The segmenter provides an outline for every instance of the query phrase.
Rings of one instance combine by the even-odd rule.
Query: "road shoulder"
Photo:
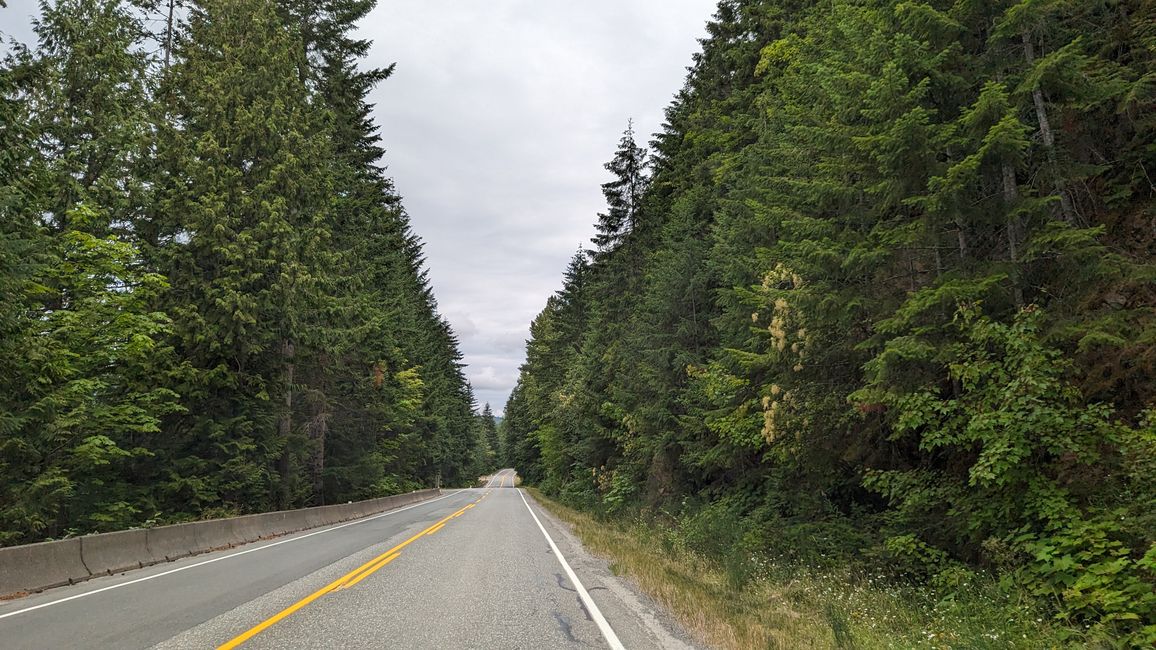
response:
[[[522,490],[537,516],[595,602],[626,647],[631,648],[649,647],[680,650],[705,648],[695,642],[667,610],[640,590],[635,582],[627,576],[616,575],[611,569],[610,561],[591,552],[584,546],[567,523],[560,520],[537,500],[530,491]]]

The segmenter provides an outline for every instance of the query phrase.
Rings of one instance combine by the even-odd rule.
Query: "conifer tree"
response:
[[[616,249],[641,220],[642,200],[648,183],[646,151],[635,142],[632,119],[628,124],[612,160],[605,165],[605,169],[614,175],[614,179],[601,186],[608,205],[607,213],[599,213],[596,228],[598,232],[592,240],[600,254]]]
[[[27,54],[17,52],[6,57],[0,68],[0,474],[6,478],[0,486],[4,506],[0,507],[0,543],[21,540],[33,530],[45,527],[52,515],[40,504],[60,488],[51,481],[33,483],[22,473],[27,451],[35,446],[25,439],[27,399],[23,394],[33,375],[33,369],[28,363],[37,298],[36,279],[46,261],[42,252],[46,245],[45,233],[38,227],[36,208],[40,203],[44,175],[35,152],[33,134],[29,128],[27,99],[19,90],[28,81]]]
[[[501,446],[499,442],[497,426],[494,415],[489,403],[487,401],[480,416],[481,424],[482,438],[489,452],[489,462],[491,465],[501,458]]]
[[[302,416],[324,427],[314,427],[315,439],[324,440],[327,430],[338,430],[341,436],[314,465],[327,468],[316,474],[340,476],[346,485],[360,484],[360,494],[376,485],[378,491],[432,481],[440,471],[445,481],[462,474],[473,454],[472,401],[458,363],[461,359],[447,325],[438,317],[425,274],[420,242],[413,234],[397,193],[380,168],[382,153],[377,127],[372,121],[368,93],[391,75],[393,67],[363,70],[359,64],[371,43],[351,36],[357,24],[377,3],[369,0],[288,0],[277,3],[290,24],[298,26],[303,39],[302,75],[318,100],[329,109],[335,184],[343,190],[335,196],[330,228],[333,245],[341,257],[331,269],[326,292],[339,297],[328,320],[330,351],[308,373],[316,387],[311,393],[312,412]],[[453,462],[440,468],[433,458],[446,444],[455,449]],[[334,403],[360,405],[356,408],[333,409]],[[363,460],[368,453],[376,459],[373,469]],[[343,494],[329,490],[329,499]]]
[[[391,69],[360,70],[369,43],[350,36],[374,4],[368,0],[200,2],[141,0],[43,3],[34,49],[15,46],[0,68],[0,302],[0,498],[0,543],[34,541],[49,535],[371,497],[468,478],[475,453],[473,401],[452,331],[437,312],[421,253],[397,194],[379,166],[382,153],[366,95]],[[146,34],[139,11],[159,20],[160,34]]]
[[[575,505],[613,512],[626,504],[657,509],[696,531],[714,521],[746,533],[712,547],[726,565],[760,545],[806,557],[822,529],[857,563],[863,546],[899,574],[945,577],[969,563],[994,566],[1068,616],[1125,645],[1151,644],[1151,531],[1151,465],[1127,460],[1151,456],[1152,336],[1151,236],[1136,220],[1152,207],[1149,119],[1152,33],[1135,3],[877,1],[816,3],[787,0],[723,0],[654,146],[653,177],[640,202],[645,217],[609,246],[622,220],[600,214],[598,248],[584,284],[582,314],[567,312],[556,295],[532,324],[526,363],[506,409],[514,459],[527,478]],[[1101,577],[1078,578],[1069,558]]]
[[[283,23],[268,0],[204,1],[192,8],[187,37],[180,42],[170,81],[176,117],[164,135],[162,155],[173,165],[162,210],[173,217],[162,252],[171,281],[184,289],[168,307],[176,322],[178,350],[194,371],[181,390],[191,415],[178,425],[183,434],[179,483],[173,488],[193,505],[249,508],[294,505],[311,488],[300,480],[307,446],[293,417],[299,390],[298,366],[319,348],[317,324],[327,310],[328,298],[318,292],[330,258],[330,145],[322,109],[312,103],[297,68],[301,37]],[[189,482],[207,469],[217,484],[206,486]]]
[[[160,419],[176,410],[174,394],[157,383],[173,360],[167,346],[168,318],[147,308],[167,286],[163,277],[145,270],[128,226],[135,215],[136,161],[140,156],[146,124],[140,107],[145,98],[141,80],[148,61],[137,50],[141,33],[137,20],[118,2],[85,3],[62,1],[45,7],[36,27],[39,47],[4,74],[7,83],[18,68],[21,80],[5,94],[5,109],[24,112],[24,125],[7,132],[12,148],[6,149],[5,170],[22,174],[3,190],[13,230],[5,248],[35,244],[24,261],[10,260],[5,275],[17,302],[4,339],[27,361],[6,371],[4,449],[6,504],[2,538],[27,540],[71,529],[106,530],[132,525],[154,514],[147,464],[156,445]]]

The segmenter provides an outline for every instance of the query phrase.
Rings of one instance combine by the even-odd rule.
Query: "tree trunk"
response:
[[[1024,305],[1024,295],[1020,275],[1018,249],[1023,236],[1023,225],[1021,215],[1013,214],[1019,197],[1014,166],[1005,162],[1002,167],[1003,185],[1003,197],[1009,213],[1007,232],[1009,258],[1013,268],[1012,278],[1014,299],[1016,307],[1022,309]]]
[[[1074,223],[1074,211],[1070,199],[1065,191],[1059,175],[1058,159],[1055,149],[1055,141],[1041,88],[1037,84],[1032,90],[1032,97],[1039,125],[1041,138],[1043,142],[1048,159],[1053,180],[1053,190],[1060,200],[1061,217],[1066,223]],[[1035,57],[1034,46],[1026,29],[1022,34],[1025,57],[1030,71],[1035,66]]]
[[[942,277],[944,271],[944,267],[939,233],[935,233],[935,240],[934,253],[936,269],[936,277],[937,279]]]
[[[284,391],[282,409],[278,419],[278,434],[283,448],[279,463],[280,481],[280,500],[279,505],[281,509],[287,509],[291,507],[292,494],[290,476],[292,451],[289,444],[290,437],[292,433],[292,416],[295,366],[293,360],[295,356],[294,345],[290,339],[282,339],[280,351],[284,365]]]
[[[168,12],[166,26],[166,33],[164,49],[164,69],[169,69],[173,43],[174,13],[176,0],[169,0],[168,5]]]
[[[331,416],[326,389],[328,388],[326,380],[330,363],[329,355],[321,354],[318,365],[311,400],[311,422],[309,434],[313,442],[311,464],[311,483],[313,502],[318,505],[325,505],[324,484],[323,478],[325,466],[326,445],[328,432],[328,422]]]
[[[322,413],[318,414],[313,431],[314,441],[314,455],[312,461],[312,486],[315,502],[319,505],[325,505],[324,486],[323,476],[325,464],[325,449],[328,430],[328,420],[330,415],[327,408]]]
[[[965,263],[969,256],[969,250],[967,238],[963,223],[958,219],[956,220],[957,230],[957,246],[962,266]]]

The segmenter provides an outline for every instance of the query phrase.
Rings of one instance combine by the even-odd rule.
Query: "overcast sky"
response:
[[[523,358],[529,323],[560,284],[561,274],[571,255],[592,236],[595,216],[604,207],[599,185],[609,179],[602,166],[610,158],[630,117],[644,141],[661,126],[663,111],[680,87],[717,0],[384,0],[364,22],[361,35],[374,41],[368,65],[397,64],[396,73],[371,95],[387,152],[386,163],[409,212],[414,230],[424,240],[428,268],[441,313],[449,319],[459,339],[479,406],[487,401],[501,414]],[[0,9],[0,30],[28,42],[28,16],[36,10],[36,0],[8,0],[8,9]]]

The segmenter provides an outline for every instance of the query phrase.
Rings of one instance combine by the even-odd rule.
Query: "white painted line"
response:
[[[268,549],[283,544],[290,543],[350,526],[364,523],[444,499],[459,494],[463,490],[458,490],[446,495],[368,517],[356,520],[284,540],[222,556],[148,576],[117,584],[6,613],[0,615],[1,619],[36,610],[116,589],[166,576],[217,562]]]
[[[517,491],[548,543],[555,556],[565,571],[569,579],[578,592],[580,598],[612,650],[625,650],[623,645],[566,560],[528,503],[522,490],[518,489]]]

